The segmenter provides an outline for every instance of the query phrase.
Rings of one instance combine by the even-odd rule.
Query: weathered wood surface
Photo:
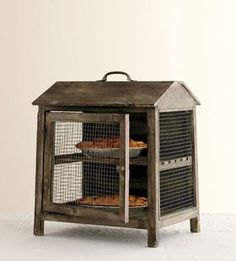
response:
[[[127,222],[127,224],[119,220],[112,220],[102,219],[82,217],[74,216],[60,214],[45,212],[43,214],[43,218],[44,220],[53,221],[67,222],[74,223],[88,224],[97,225],[109,226],[124,227],[129,228],[146,229],[147,227],[147,219],[140,219],[134,218],[136,219],[130,219],[128,224]]]
[[[44,235],[44,220],[42,219],[42,215],[43,193],[43,176],[44,154],[44,141],[45,133],[44,129],[45,119],[45,112],[43,107],[39,107],[38,113],[37,130],[37,141],[36,162],[36,166],[35,187],[35,203],[34,224],[34,234],[40,236]]]
[[[194,108],[192,114],[193,112],[193,169],[194,181],[194,185],[195,203],[197,208],[199,209],[199,192],[198,175],[198,163],[197,146],[197,135],[196,118],[196,108]]]
[[[46,123],[45,128],[46,126],[45,133],[46,133],[45,140],[44,160],[44,202],[43,207],[47,206],[49,203],[50,205],[52,189],[52,183],[51,179],[53,171],[54,166],[53,161],[54,163],[54,144],[55,126],[55,122],[51,121],[49,117],[48,118],[49,113],[47,113],[46,116]]]
[[[56,155],[55,158],[54,164],[62,164],[76,162],[82,162],[80,161],[87,162],[102,163],[113,164],[117,164],[119,163],[119,159],[105,158],[101,159],[93,158],[84,158],[82,154],[83,153],[71,153],[73,154],[68,154]],[[181,167],[188,166],[192,165],[192,160],[190,156],[189,159],[184,161],[180,161],[171,163],[165,164],[161,162],[160,169],[160,170],[164,170]],[[129,160],[129,164],[132,165],[147,166],[147,157],[145,156],[141,156],[137,158],[130,158]]]
[[[160,218],[160,228],[172,225],[180,222],[194,218],[198,215],[198,211],[197,208],[191,208],[189,209],[182,210],[178,211],[173,212],[175,213],[165,215],[161,217]]]
[[[121,221],[128,223],[129,221],[129,115],[127,114],[122,115],[124,116],[120,123],[120,138],[121,142],[120,143],[120,163],[118,170],[120,179],[119,186],[119,197],[120,209],[119,213]]]
[[[71,121],[87,123],[96,122],[112,122],[110,123],[116,122],[120,122],[123,116],[119,114],[109,114],[89,113],[83,113],[63,112],[49,112],[48,114],[48,118],[52,121],[61,121],[59,122],[67,121]]]
[[[145,113],[147,109],[146,107],[141,107],[131,106],[127,107],[115,106],[56,106],[50,105],[52,106],[45,106],[45,111],[49,112],[52,111],[67,111],[76,112],[95,113],[113,113],[117,114],[130,113],[134,113],[138,112]]]
[[[133,82],[57,82],[37,99],[33,103],[33,105],[42,105],[65,106],[123,106],[127,107],[132,106],[141,106],[139,107],[153,106],[157,100],[168,88],[173,82],[138,82]]]
[[[67,204],[57,204],[49,203],[44,207],[44,211],[52,213],[57,213],[67,215],[89,218],[107,220],[107,221],[112,220],[118,220],[122,222],[124,222],[120,220],[119,213],[119,208],[110,209],[102,208],[92,208],[77,206],[75,206]],[[146,219],[147,217],[147,208],[130,208],[129,211],[129,218]]]
[[[54,164],[60,164],[76,162],[81,162],[79,161],[88,162],[102,163],[113,164],[117,164],[119,163],[119,159],[105,158],[97,159],[99,158],[86,158],[81,154],[83,153],[74,153],[72,154],[64,154],[55,156],[55,159]],[[134,158],[130,158],[130,165],[137,165],[146,166],[147,164],[147,157],[141,156],[142,157]]]
[[[192,232],[200,232],[200,223],[199,196],[199,190],[198,171],[198,162],[197,139],[197,130],[196,111],[196,107],[194,107],[193,112],[193,168],[194,182],[194,186],[195,204],[198,211],[198,214],[196,218],[190,220],[190,228]]]
[[[102,216],[103,218],[112,219],[119,217],[119,215],[112,213],[100,210],[90,209],[80,209],[76,207],[73,208],[62,205],[56,204],[51,203],[51,194],[52,190],[51,181],[53,172],[54,160],[58,158],[54,158],[54,137],[55,131],[54,129],[55,121],[65,121],[94,122],[120,122],[120,129],[121,143],[119,165],[121,169],[120,172],[120,218],[127,224],[129,217],[129,114],[83,114],[56,112],[48,112],[46,119],[46,135],[45,146],[44,159],[45,163],[44,170],[45,175],[44,182],[44,210],[51,211],[64,214],[72,215],[87,213],[88,218],[91,215]],[[93,162],[90,159],[89,162]],[[76,213],[79,211],[81,213]]]
[[[177,82],[174,82],[170,87],[155,104],[158,108],[159,111],[168,110],[177,110],[185,108],[193,108],[198,102],[193,97],[190,92]]]
[[[198,215],[197,217],[193,218],[190,219],[190,231],[193,232],[200,232],[200,219]]]
[[[160,193],[159,182],[159,114],[157,109],[150,109],[147,114],[148,140],[148,247],[157,247],[159,239],[158,237],[159,229],[160,196],[159,198]]]
[[[99,208],[100,209],[94,208],[85,208],[77,206],[68,205],[64,204],[48,203],[47,206],[44,207],[44,211],[63,214],[67,215],[71,215],[81,217],[91,218],[95,219],[114,220],[119,220],[119,216],[118,213],[115,213],[111,211],[107,211],[103,209]]]
[[[184,167],[187,166],[191,166],[192,164],[192,157],[188,157],[188,158],[187,160],[185,156],[183,161],[183,158],[178,158],[174,160],[166,161],[161,161],[160,164],[160,171],[176,168]]]
[[[120,217],[115,213],[98,209],[90,209],[54,204],[50,204],[50,181],[51,165],[52,161],[59,164],[63,158],[64,155],[54,157],[51,152],[53,139],[52,140],[53,131],[48,131],[44,149],[44,133],[45,111],[43,107],[40,107],[38,115],[37,152],[35,203],[35,216],[34,231],[35,235],[43,235],[44,229],[44,220],[50,220],[90,224],[108,225],[115,226],[142,228],[148,228],[148,246],[153,247],[158,246],[158,233],[160,228],[186,220],[190,218],[190,228],[192,232],[200,232],[198,181],[197,156],[196,123],[196,112],[194,107],[193,114],[193,124],[194,142],[193,169],[194,177],[195,199],[196,208],[184,210],[160,217],[159,186],[159,172],[161,168],[159,165],[159,119],[158,121],[159,114],[157,110],[153,108],[145,109],[147,112],[147,129],[148,157],[141,157],[137,159],[129,159],[124,153],[125,163],[130,160],[130,164],[139,164],[144,166],[148,165],[148,204],[147,213],[140,211],[133,216],[132,211],[126,207],[127,197],[122,197],[121,204],[123,211]],[[80,118],[82,114],[76,113],[63,113],[63,118],[65,121],[72,120],[78,121],[91,122],[91,118],[87,120],[87,116]],[[99,122],[103,119],[105,122],[114,121],[120,122],[123,116],[118,114],[107,116],[107,114],[92,119]],[[49,112],[49,124],[52,124],[53,121],[60,120],[61,113]],[[127,188],[127,180],[127,176],[125,176],[121,183],[122,190],[121,194],[126,196]],[[118,109],[108,109],[101,108],[100,112],[105,113],[111,111],[116,113]],[[77,154],[71,154],[71,159],[64,159],[72,162],[77,158]],[[56,107],[58,110],[63,109],[73,110],[77,107]],[[42,206],[43,200],[42,196],[44,196],[45,201],[44,209],[46,212],[42,214]],[[130,109],[120,108],[120,113],[130,111]],[[127,222],[129,216],[129,223],[125,224],[123,221]],[[88,110],[95,110],[88,106]],[[44,162],[47,167],[43,169]],[[42,187],[44,183],[44,194]],[[43,181],[43,174],[46,175]],[[55,108],[51,105],[50,109]],[[127,169],[126,163],[124,168]],[[136,107],[132,107],[135,111]],[[88,114],[89,118],[92,115]]]

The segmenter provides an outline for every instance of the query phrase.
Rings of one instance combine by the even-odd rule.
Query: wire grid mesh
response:
[[[177,111],[175,112],[161,112],[160,115],[160,160],[165,161],[192,155],[192,111]]]
[[[178,168],[166,170],[160,172],[160,209],[161,215],[167,214],[177,210],[188,208],[194,206],[194,188],[192,172],[192,166],[187,166],[185,167]]]
[[[81,200],[86,198],[92,200],[96,197],[113,196],[119,195],[119,175],[116,170],[116,166],[115,161],[120,160],[117,158],[112,160],[102,153],[96,152],[96,148],[91,147],[90,153],[83,153],[83,148],[76,147],[75,145],[86,141],[91,146],[90,142],[96,141],[101,144],[107,140],[117,139],[119,141],[120,134],[119,123],[92,123],[70,122],[63,122],[57,121],[55,124],[55,131],[54,152],[55,156],[52,180],[52,202],[60,204],[81,205]],[[88,206],[90,204],[83,204]],[[119,157],[119,154],[115,156]]]
[[[176,111],[174,112],[160,112],[160,160],[169,162],[173,160],[181,161],[186,158],[192,156],[192,111]],[[160,207],[161,215],[167,214],[178,210],[194,206],[194,190],[192,165],[188,166],[180,167],[160,171]]]

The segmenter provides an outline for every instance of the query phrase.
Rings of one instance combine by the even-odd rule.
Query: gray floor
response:
[[[72,261],[77,260],[82,261],[101,260],[105,261],[128,260],[145,260],[149,261],[156,260],[193,261],[197,260],[212,261],[222,260],[232,261],[236,261],[236,214],[203,214],[201,217],[202,229],[202,233],[194,234],[189,232],[189,222],[184,222],[161,230],[160,235],[160,243],[159,247],[154,249],[146,247],[146,231],[130,229],[125,229],[97,226],[81,225],[62,223],[46,222],[45,233],[45,237],[36,237],[32,235],[32,215],[6,215],[0,214],[0,260],[6,261],[11,260],[19,260],[62,261],[60,260]]]

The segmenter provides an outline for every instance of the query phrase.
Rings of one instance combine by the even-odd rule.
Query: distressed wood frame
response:
[[[148,139],[147,138],[148,146],[148,203],[148,247],[156,247],[159,242],[159,230],[160,226],[159,222],[160,214],[160,199],[159,194],[160,196],[159,175],[159,134],[159,113],[157,108],[152,108],[147,111],[147,117]]]
[[[101,217],[108,220],[120,220],[127,224],[129,220],[129,145],[129,114],[106,114],[84,113],[58,112],[48,112],[46,115],[46,135],[45,139],[44,162],[44,177],[43,210],[45,211],[77,216],[92,217],[97,218]],[[52,203],[51,198],[52,184],[51,184],[54,162],[54,156],[53,151],[54,145],[55,123],[56,121],[65,122],[70,121],[86,123],[93,122],[110,122],[108,123],[116,122],[120,124],[120,137],[121,141],[119,165],[117,166],[117,170],[120,176],[120,203],[119,214],[109,211],[97,209],[81,208],[77,206],[68,206],[70,205]]]
[[[195,207],[193,208],[178,211],[172,214],[160,216],[160,208],[159,161],[159,152],[157,148],[159,148],[159,106],[151,108],[137,108],[133,107],[125,108],[102,108],[68,107],[40,106],[38,113],[37,142],[36,169],[35,202],[34,235],[44,235],[44,221],[55,221],[114,226],[142,229],[147,229],[149,247],[156,247],[159,241],[158,234],[161,228],[190,219],[190,226],[191,232],[200,232],[199,204],[197,154],[196,114],[196,107],[190,108],[183,107],[175,110],[193,110],[193,148],[194,154],[192,159],[194,180]],[[49,124],[46,120],[46,114],[49,115],[51,125],[54,120],[61,120],[61,114],[65,121],[77,119],[79,110],[90,114],[98,112],[101,115],[109,112],[109,120],[122,120],[121,132],[128,133],[129,123],[124,113],[137,112],[145,112],[147,116],[148,140],[148,156],[143,164],[148,166],[148,208],[144,210],[139,209],[135,211],[126,207],[119,213],[96,209],[89,210],[82,208],[74,208],[70,206],[59,206],[56,204],[51,204],[44,186],[49,186],[47,172],[45,168],[49,164],[48,159],[48,149],[52,144],[48,143],[52,139],[53,131],[53,125],[49,128],[49,132],[45,133],[45,126]],[[127,191],[127,185],[130,181],[123,174],[123,170],[121,167],[122,187],[123,191]],[[166,108],[160,111],[173,111],[176,109],[170,109]],[[127,172],[130,165],[126,163],[124,167]],[[123,197],[120,204],[124,206],[123,202],[128,198]],[[123,139],[127,142],[128,136],[124,135]],[[124,153],[124,158],[127,163],[127,154]],[[128,151],[127,145],[122,150]],[[102,115],[100,119],[104,119]]]
[[[44,107],[39,106],[38,110],[37,127],[37,133],[36,164],[35,186],[35,202],[34,223],[34,234],[38,236],[43,236],[44,234],[44,219],[42,214],[43,196],[43,183],[44,185],[43,176],[44,172],[43,168],[44,164],[44,152],[45,130],[45,111]]]
[[[196,216],[190,219],[190,228],[191,232],[200,232],[200,222],[199,203],[199,190],[198,171],[198,162],[197,139],[197,129],[196,110],[196,106],[195,106],[192,111],[193,125],[193,167],[194,183],[194,187],[195,203],[196,209],[197,211]]]

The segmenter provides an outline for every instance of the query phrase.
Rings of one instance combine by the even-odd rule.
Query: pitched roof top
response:
[[[184,83],[171,81],[147,81],[143,82],[141,81],[117,82],[107,81],[103,82],[99,81],[95,81],[91,82],[57,82],[33,102],[33,105],[52,106],[122,106],[128,106],[132,105],[138,107],[153,107],[157,101],[173,83],[177,83],[187,90],[196,103],[196,104],[200,104],[196,97],[189,90]]]

